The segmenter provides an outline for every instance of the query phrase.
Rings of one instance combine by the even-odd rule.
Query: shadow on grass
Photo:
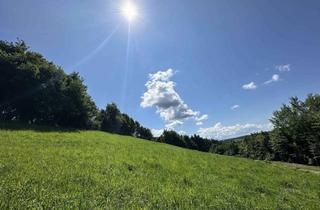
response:
[[[71,128],[64,128],[56,126],[41,125],[24,123],[22,122],[16,122],[0,121],[0,130],[28,130],[44,132],[77,132],[81,131],[79,129]]]

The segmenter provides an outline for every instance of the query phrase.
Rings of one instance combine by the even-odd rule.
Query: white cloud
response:
[[[235,110],[241,107],[239,105],[235,105],[233,106],[229,109],[234,110]]]
[[[151,129],[151,133],[152,133],[154,137],[158,137],[161,136],[162,132],[163,134],[163,129]]]
[[[182,123],[184,122],[177,120],[172,121],[169,122],[165,125],[166,129],[170,129],[168,130],[173,129],[176,127],[176,126],[184,124]]]
[[[203,122],[201,121],[197,122],[196,121],[196,125],[201,126],[199,125],[203,125]]]
[[[205,128],[200,128],[197,132],[199,135],[205,138],[210,138],[222,140],[222,139],[226,139],[235,137],[249,134],[254,132],[271,130],[272,128],[272,124],[268,123],[269,124],[249,124],[251,123],[244,124],[240,124],[225,126],[221,124],[223,123],[218,122],[211,127]]]
[[[162,134],[164,130],[164,129],[151,129],[151,132],[154,137],[160,137]],[[186,132],[182,130],[176,132],[179,134],[182,135],[187,135],[187,132]],[[165,130],[173,130],[170,128],[166,128]]]
[[[203,121],[208,119],[208,115],[206,114],[205,114],[200,117],[196,117],[196,121]]]
[[[166,123],[166,128],[172,128],[178,125],[182,125],[184,120],[192,118],[198,121],[197,118],[199,118],[200,112],[191,110],[188,106],[181,98],[175,89],[175,83],[169,79],[174,75],[172,68],[166,71],[159,71],[153,74],[149,74],[149,79],[145,85],[148,90],[141,96],[142,101],[140,105],[144,108],[151,107],[155,107],[157,112],[160,116]]]
[[[246,90],[253,90],[257,88],[257,85],[253,82],[249,82],[251,83],[245,84],[241,87]]]
[[[270,83],[279,81],[280,77],[278,74],[274,74],[271,79],[263,83],[266,84],[270,84]]]
[[[281,72],[289,72],[291,69],[290,64],[284,64],[282,65],[276,65],[275,68]]]
[[[199,117],[195,117],[196,125],[203,125],[203,121],[204,121],[208,120],[208,116],[209,115],[205,114]]]

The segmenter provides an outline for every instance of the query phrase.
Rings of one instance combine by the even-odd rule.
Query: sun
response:
[[[134,21],[137,17],[138,16],[138,12],[137,8],[132,2],[128,1],[122,5],[121,10],[122,15],[130,22]]]

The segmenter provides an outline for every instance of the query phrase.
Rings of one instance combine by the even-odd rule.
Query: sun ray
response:
[[[131,26],[129,23],[128,28],[127,46],[126,53],[126,58],[125,69],[123,83],[122,89],[121,106],[124,110],[125,107],[125,104],[127,91],[128,75],[130,70],[129,65],[130,46],[131,42]]]
[[[131,22],[135,20],[138,16],[138,10],[134,3],[130,1],[127,1],[126,3],[122,5],[121,10],[122,15],[129,21],[127,22]]]
[[[76,64],[72,66],[73,69],[78,67],[85,63],[89,60],[101,50],[110,40],[119,28],[119,25],[117,25],[111,33],[98,45],[95,49],[82,59],[76,63]]]

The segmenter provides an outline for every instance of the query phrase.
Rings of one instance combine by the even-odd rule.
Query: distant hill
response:
[[[248,159],[218,155],[185,149],[169,145],[126,136],[114,135],[99,131],[59,131],[47,128],[25,130],[20,127],[12,130],[0,129],[0,209],[142,209],[315,209],[319,208],[320,192],[320,179],[319,168],[305,166],[301,169],[295,165],[257,161]]]
[[[222,140],[223,142],[234,141],[240,141],[246,139],[244,138],[248,136],[251,134],[247,135],[231,138]]]

